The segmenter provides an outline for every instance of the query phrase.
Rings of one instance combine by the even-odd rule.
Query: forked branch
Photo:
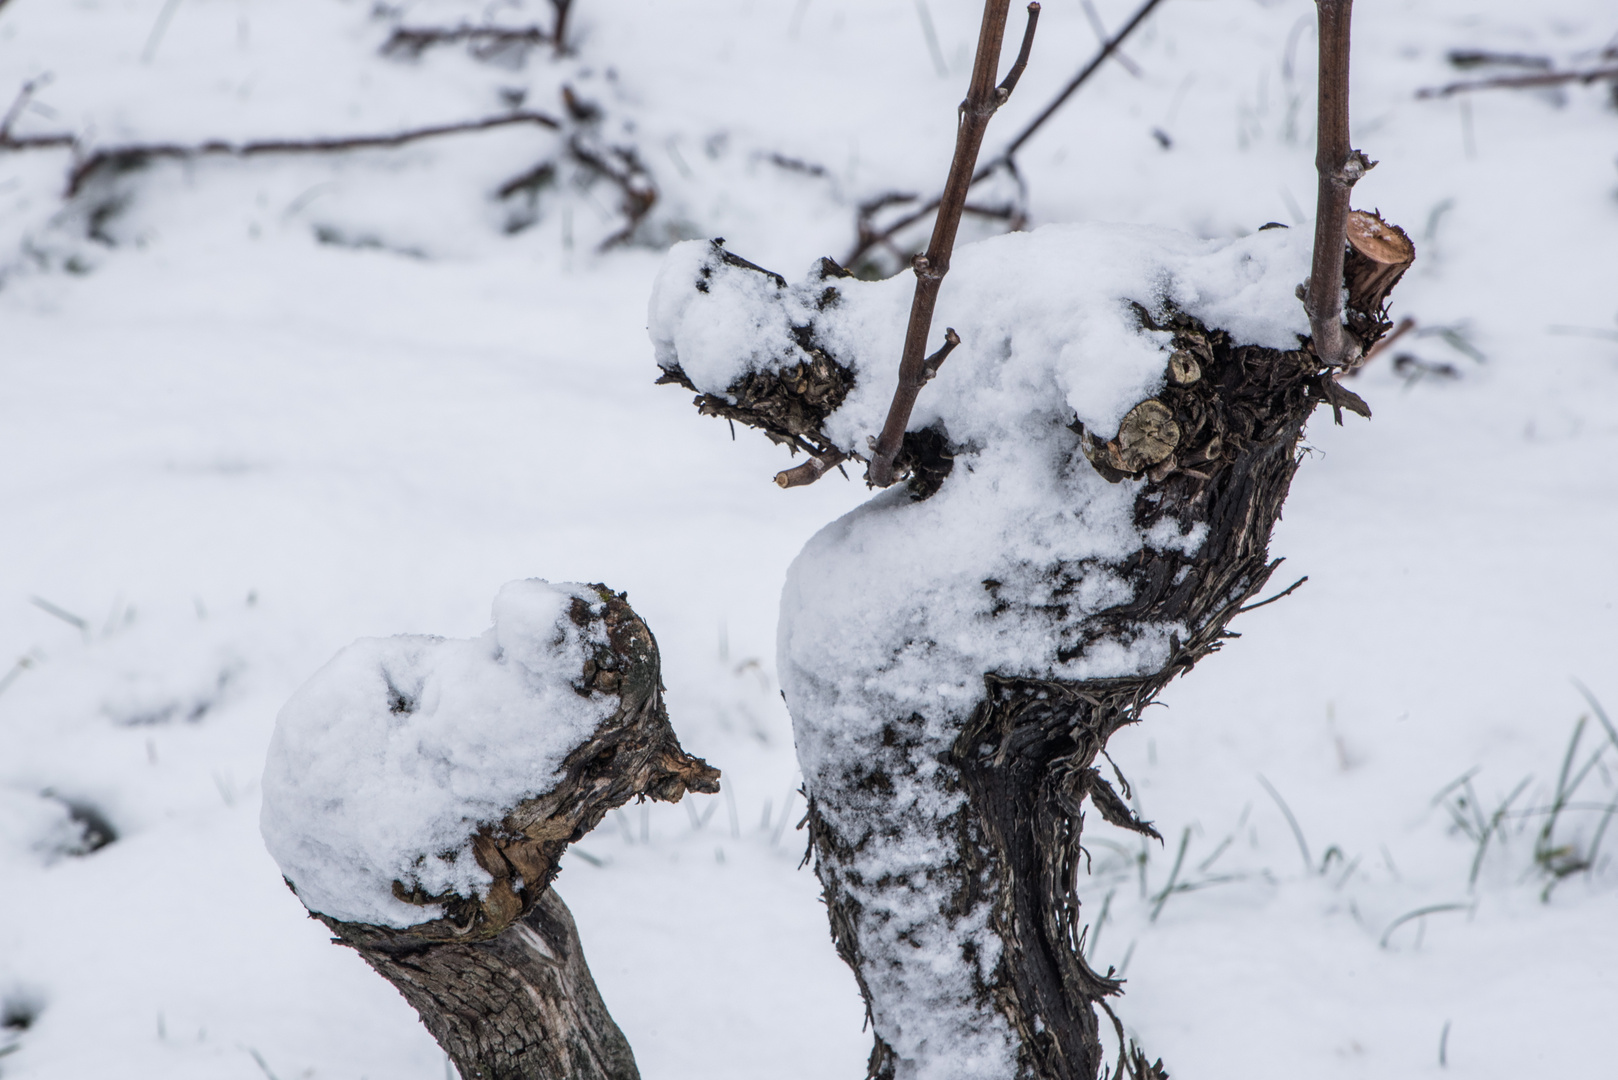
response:
[[[999,168],[1011,165],[1015,154],[1108,59],[1117,55],[1120,46],[1162,0],[1144,0],[1143,4],[1116,34],[1104,40],[1096,53],[1031,122],[1025,125],[1000,154],[975,170],[971,181],[973,185],[981,182]],[[889,241],[900,232],[940,208],[944,197],[941,195],[879,230],[870,226],[869,221],[874,214],[894,202],[908,201],[914,196],[887,196],[860,207],[859,238],[855,248],[843,261],[845,265],[854,265],[872,248]]]
[[[1325,364],[1338,367],[1353,363],[1362,347],[1345,333],[1343,323],[1343,272],[1351,193],[1354,185],[1375,163],[1349,145],[1349,67],[1352,0],[1317,0],[1319,31],[1318,129],[1316,165],[1318,176],[1317,210],[1311,274],[1304,298],[1316,356]]]
[[[882,431],[873,448],[867,479],[874,487],[887,487],[895,481],[894,466],[918,394],[954,343],[949,342],[930,365],[925,349],[939,290],[946,275],[978,155],[989,120],[1010,95],[1026,66],[1041,6],[1036,2],[1027,5],[1028,19],[1018,58],[1001,85],[994,85],[1010,0],[986,0],[969,94],[960,109],[956,147],[927,253],[913,260],[917,281],[900,367],[899,383]]]

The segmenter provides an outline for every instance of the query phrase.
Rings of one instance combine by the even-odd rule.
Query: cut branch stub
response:
[[[1120,472],[1138,473],[1168,458],[1179,444],[1181,432],[1170,408],[1159,401],[1149,399],[1134,407],[1121,421],[1118,436],[1098,452],[1104,453],[1108,464]]]
[[[1387,325],[1384,309],[1390,291],[1416,258],[1414,244],[1402,229],[1383,220],[1377,212],[1351,211],[1347,220],[1344,277],[1351,323],[1356,315]],[[1356,331],[1365,336],[1365,329],[1356,327]]]

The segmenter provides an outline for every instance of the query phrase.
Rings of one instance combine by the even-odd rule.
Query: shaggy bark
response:
[[[1121,993],[1122,981],[1087,965],[1080,945],[1086,932],[1076,892],[1086,800],[1109,823],[1156,837],[1150,824],[1139,820],[1097,764],[1110,738],[1140,716],[1165,685],[1234,636],[1227,625],[1265,585],[1275,567],[1267,547],[1299,461],[1298,444],[1308,417],[1320,403],[1367,413],[1366,404],[1333,380],[1334,367],[1307,343],[1296,351],[1237,344],[1228,334],[1173,311],[1155,317],[1138,307],[1143,327],[1173,335],[1164,390],[1128,413],[1116,437],[1103,440],[1074,423],[1084,454],[1107,480],[1143,480],[1134,501],[1134,523],[1143,530],[1170,518],[1182,535],[1199,526],[1207,532],[1196,553],[1145,548],[1112,569],[1132,585],[1131,601],[1083,618],[1055,602],[1070,658],[1107,639],[1127,642],[1148,626],[1183,625],[1162,668],[1139,677],[1054,681],[999,671],[984,672],[983,696],[967,721],[940,738],[937,717],[893,719],[852,757],[861,767],[809,782],[811,849],[827,903],[833,940],[871,1006],[873,985],[895,985],[889,943],[876,944],[890,913],[933,902],[936,882],[947,882],[948,900],[929,919],[946,928],[986,921],[1001,950],[973,991],[980,1015],[1002,1017],[1012,1032],[1019,1080],[1093,1080],[1104,1066],[1096,1006]],[[727,397],[699,396],[702,410],[763,428],[777,440],[823,451],[832,447],[820,425],[851,387],[852,375],[820,341],[804,341],[824,379],[803,371],[748,373]],[[1382,303],[1409,258],[1379,261],[1375,272],[1356,270],[1364,252],[1348,252],[1349,320],[1368,345],[1388,329]],[[954,450],[945,431],[909,432],[911,497],[925,498],[947,478]],[[947,853],[923,881],[867,879],[862,854],[896,842]],[[959,798],[955,812],[939,819],[894,806],[892,792],[930,783]],[[904,1076],[878,1011],[872,1012],[875,1042],[868,1073],[875,1080]],[[1136,1047],[1126,1046],[1111,1075],[1143,1078],[1167,1075]],[[1378,235],[1409,257],[1414,251],[1400,231],[1372,218]],[[1058,597],[1086,568],[1058,567]],[[921,447],[930,444],[929,467],[922,467]]]
[[[353,947],[408,1000],[466,1080],[639,1080],[632,1050],[605,1007],[586,964],[571,915],[554,889],[546,889],[524,917],[490,940],[462,943],[440,941],[321,918],[342,943]]]
[[[638,1075],[630,1048],[608,1013],[591,978],[571,916],[551,885],[565,846],[583,836],[612,809],[635,797],[677,802],[686,791],[717,792],[719,772],[681,750],[663,705],[659,654],[652,634],[620,594],[595,586],[605,603],[601,616],[592,615],[586,602],[576,600],[571,618],[581,626],[599,616],[609,639],[585,664],[581,683],[619,698],[619,708],[564,760],[560,780],[549,793],[522,801],[499,822],[484,826],[473,839],[474,856],[493,880],[481,897],[426,896],[395,882],[393,895],[410,903],[442,906],[442,917],[404,929],[344,922],[313,912],[336,936],[334,941],[352,947],[411,1003],[466,1080],[635,1080]]]

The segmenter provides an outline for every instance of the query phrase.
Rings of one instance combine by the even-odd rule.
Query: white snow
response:
[[[1110,439],[1127,411],[1162,387],[1169,334],[1143,330],[1130,301],[1160,316],[1167,304],[1230,332],[1237,343],[1293,349],[1309,329],[1294,290],[1309,276],[1310,228],[1264,230],[1242,238],[1209,240],[1158,228],[1097,224],[1053,225],[962,246],[955,252],[938,300],[930,351],[942,342],[944,326],[956,329],[962,340],[919,400],[909,430],[920,430],[940,421],[959,444],[987,444],[1030,435],[1043,442],[1044,420],[1064,415]],[[878,282],[809,278],[783,290],[762,274],[725,262],[708,242],[692,240],[673,247],[654,286],[648,326],[660,365],[679,366],[701,391],[722,395],[746,371],[791,367],[806,358],[790,328],[807,326],[855,376],[855,390],[826,424],[844,451],[865,453],[866,438],[881,429],[892,394],[915,279],[906,273]]]
[[[266,846],[306,907],[343,921],[405,928],[441,916],[441,905],[414,905],[394,898],[393,882],[432,896],[479,896],[492,879],[473,858],[471,839],[480,826],[496,824],[522,800],[552,791],[560,764],[616,709],[616,698],[581,686],[590,647],[607,643],[599,620],[581,629],[569,615],[573,600],[583,600],[598,614],[602,601],[588,585],[554,585],[537,579],[505,584],[493,602],[494,627],[476,639],[447,639],[417,635],[362,639],[345,648],[296,692],[279,713],[265,768],[261,824]]]
[[[724,769],[724,794],[614,813],[566,859],[557,887],[576,915],[592,971],[649,1080],[861,1076],[870,1044],[853,980],[832,952],[813,874],[800,870],[798,772],[771,656],[785,567],[809,538],[868,498],[836,475],[784,494],[769,482],[785,453],[692,412],[687,394],[653,385],[645,306],[662,253],[592,251],[617,225],[612,188],[568,175],[540,194],[534,227],[509,238],[492,190],[554,149],[555,135],[525,128],[342,158],[154,163],[117,181],[128,202],[104,226],[115,247],[54,226],[69,152],[0,153],[0,508],[0,1001],[38,1007],[31,1027],[0,1030],[6,1080],[444,1077],[444,1057],[397,993],[308,917],[262,846],[259,781],[276,713],[308,676],[354,638],[411,632],[476,637],[501,582],[538,575],[626,589],[659,638],[672,719],[685,747]],[[1610,5],[1581,0],[1510,6],[1455,0],[1361,0],[1355,5],[1354,142],[1379,162],[1354,200],[1409,229],[1420,255],[1393,300],[1422,327],[1393,350],[1461,373],[1409,379],[1381,358],[1355,382],[1377,416],[1339,429],[1319,415],[1274,545],[1277,589],[1308,573],[1308,585],[1235,623],[1242,636],[1181,681],[1113,748],[1164,848],[1089,822],[1095,873],[1079,881],[1094,967],[1124,967],[1123,1023],[1176,1076],[1320,1077],[1588,1075],[1603,1068],[1614,997],[1613,829],[1592,873],[1569,876],[1544,904],[1532,846],[1544,815],[1508,816],[1469,888],[1476,846],[1431,799],[1467,769],[1485,815],[1529,775],[1517,808],[1546,806],[1583,701],[1575,674],[1614,712],[1618,525],[1618,231],[1613,114],[1602,85],[1417,101],[1414,90],[1463,76],[1444,59],[1453,47],[1546,55],[1562,66],[1594,65],[1614,33]],[[185,0],[148,63],[141,54],[165,2],[10,0],[0,11],[0,100],[25,76],[54,72],[16,131],[72,130],[91,139],[348,133],[499,111],[503,86],[554,113],[560,80],[625,120],[659,184],[658,236],[712,238],[793,280],[820,255],[846,256],[855,204],[890,190],[934,192],[945,172],[982,5],[927,0],[948,77],[939,77],[912,1],[575,0],[580,53],[556,66],[539,50],[520,68],[479,63],[460,45],[402,64],[375,55],[390,29],[365,3]],[[1313,196],[1312,3],[1163,4],[1124,48],[1143,76],[1108,63],[1018,155],[1032,223],[1135,222],[1224,241],[1278,219],[1301,233]],[[988,133],[992,153],[1091,56],[1096,39],[1080,5],[1046,4],[1031,67]],[[62,799],[101,810],[120,838],[77,858]],[[422,9],[419,20],[548,21],[549,3]],[[174,705],[163,723],[121,725],[103,704]],[[1309,870],[1258,773],[1285,797],[1310,847]],[[1604,808],[1616,789],[1597,767],[1578,798]],[[1600,811],[1580,811],[1556,836],[1587,843]],[[319,226],[378,241],[370,250],[316,242]],[[1181,885],[1150,919],[1185,835]],[[1121,26],[1133,0],[1097,0],[1105,25]],[[1002,222],[968,218],[962,243],[998,232]],[[35,595],[83,619],[84,630],[30,603]],[[896,358],[909,282],[894,289]],[[772,164],[775,152],[825,168],[819,175]]]

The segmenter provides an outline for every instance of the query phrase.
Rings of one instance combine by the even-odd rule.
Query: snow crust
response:
[[[393,881],[434,895],[478,896],[492,879],[474,860],[470,840],[480,825],[497,821],[521,800],[551,791],[561,761],[613,713],[617,699],[580,689],[581,673],[591,647],[607,643],[599,620],[582,629],[568,615],[574,599],[583,599],[599,612],[600,599],[590,587],[531,579],[505,584],[493,603],[494,627],[475,639],[450,639],[420,635],[362,639],[347,647],[298,690],[279,713],[264,773],[261,828],[267,848],[308,908],[344,921],[405,928],[440,916],[441,905],[411,905],[393,897]]]

